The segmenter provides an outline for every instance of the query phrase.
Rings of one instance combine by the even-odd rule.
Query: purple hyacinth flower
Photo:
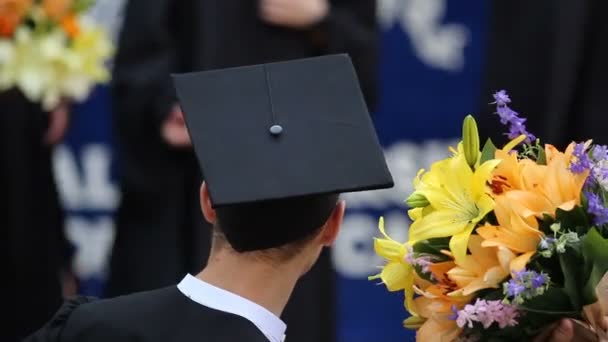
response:
[[[592,155],[593,159],[597,162],[599,161],[608,160],[608,147],[605,145],[595,145],[592,151]]]
[[[430,256],[423,256],[416,258],[414,261],[414,265],[419,266],[424,273],[430,273],[430,267],[433,263]]]
[[[452,304],[451,308],[452,314],[447,318],[450,320],[457,320],[458,316],[458,311],[459,311],[456,305]]]
[[[551,245],[556,241],[556,239],[552,237],[545,237],[543,238],[542,238],[539,244],[539,246],[541,250],[545,250],[550,249]]]
[[[474,304],[467,304],[462,310],[457,311],[455,306],[452,306],[452,311],[456,314],[450,316],[450,319],[455,320],[457,325],[462,328],[466,327],[473,328],[473,323],[481,323],[484,329],[488,329],[493,323],[497,323],[500,328],[504,328],[508,326],[514,326],[518,324],[517,320],[519,313],[515,306],[503,303],[499,300],[493,300],[489,301],[478,298]]]
[[[541,273],[534,276],[531,281],[532,288],[536,289],[537,288],[544,286],[547,282],[547,278],[545,274]]]
[[[607,180],[608,178],[608,165],[596,165],[593,170],[594,177],[598,180],[600,181]]]
[[[571,163],[570,168],[571,172],[578,174],[585,172],[586,170],[590,170],[592,166],[591,161],[586,151],[586,147],[584,143],[580,143],[575,145],[573,153],[575,160]]]
[[[522,124],[512,124],[509,129],[509,133],[507,134],[510,139],[514,139],[520,136],[520,135],[524,135],[528,137],[524,140],[528,143],[530,143],[535,140],[536,140],[536,137],[532,134],[526,131],[526,127]]]
[[[511,102],[510,98],[506,91],[507,90],[501,90],[497,92],[493,95],[493,96],[495,100],[495,104],[500,107],[505,106],[509,103]]]
[[[518,114],[518,113],[514,111],[510,108],[506,106],[501,106],[497,107],[497,114],[498,114],[500,118],[500,122],[504,125],[511,124],[519,119]]]
[[[525,135],[527,137],[525,141],[526,143],[530,143],[536,139],[536,137],[527,131],[525,125],[526,119],[519,117],[519,114],[507,106],[511,101],[505,90],[500,90],[493,95],[495,102],[492,103],[497,105],[496,110],[502,124],[509,126],[509,132],[505,134],[511,139],[515,139],[521,135]]]
[[[525,269],[524,269],[514,273],[514,280],[519,282],[523,282],[531,275],[531,271],[529,271]]]
[[[586,192],[585,195],[588,201],[588,213],[594,216],[593,223],[597,225],[602,225],[608,223],[608,210],[605,206],[602,199],[596,194],[588,192]]]
[[[522,293],[526,290],[525,286],[511,279],[508,284],[508,295],[512,297],[516,297]]]

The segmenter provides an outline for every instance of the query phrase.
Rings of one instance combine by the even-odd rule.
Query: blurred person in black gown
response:
[[[257,1],[213,0],[133,0],[128,1],[115,64],[113,94],[121,173],[122,201],[117,217],[117,235],[112,255],[106,296],[110,297],[173,284],[187,272],[192,272],[203,267],[209,251],[210,229],[200,216],[197,187],[202,179],[194,157],[180,108],[175,105],[176,99],[169,77],[172,72],[196,71],[255,64],[335,53],[348,53],[354,62],[368,105],[373,106],[375,100],[377,44],[376,5],[375,0],[261,0]],[[290,325],[291,341],[334,341],[333,270],[329,253],[325,252],[315,267],[299,284],[285,312],[285,318]]]
[[[0,259],[4,275],[2,285],[4,296],[3,306],[7,311],[8,320],[4,320],[0,332],[0,341],[19,341],[32,332],[51,317],[63,302],[61,276],[68,273],[69,266],[68,257],[69,245],[63,231],[63,219],[51,162],[52,149],[62,138],[68,123],[68,107],[63,105],[49,113],[43,112],[39,105],[29,101],[17,90],[0,91],[0,188],[2,192],[0,199],[0,214],[3,246]]]
[[[501,142],[505,141],[505,128],[501,127],[497,117],[489,114],[493,112],[492,93],[505,88],[512,98],[512,108],[528,119],[528,130],[540,138],[542,143],[551,143],[563,148],[572,140],[581,141],[591,138],[597,143],[608,144],[606,129],[608,122],[605,93],[608,88],[608,45],[605,40],[608,35],[608,22],[605,17],[608,12],[608,2],[601,0],[578,1],[554,0],[527,1],[522,0],[493,0],[491,4],[487,58],[482,98],[482,110],[479,117],[480,131]]]

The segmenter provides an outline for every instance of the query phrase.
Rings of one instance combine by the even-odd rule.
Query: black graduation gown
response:
[[[26,100],[18,90],[0,92],[0,208],[2,243],[0,250],[0,268],[4,274],[2,283],[3,305],[8,313],[8,320],[4,320],[0,332],[0,341],[18,341],[38,328],[49,319],[61,304],[62,300],[60,281],[60,271],[67,261],[66,255],[68,244],[64,236],[62,214],[52,172],[51,153],[52,148],[43,143],[43,136],[47,126],[47,114],[42,111],[39,106]]]
[[[68,301],[47,324],[23,342],[163,342],[171,341],[180,342],[198,341],[203,342],[269,342],[253,323],[239,316],[208,308],[192,301],[181,293],[175,285],[166,288],[109,299],[99,300],[88,297],[77,297]]]
[[[608,21],[604,18],[608,10],[608,2],[601,0],[572,1],[568,0],[543,0],[537,1],[513,0],[494,0],[492,3],[486,67],[482,97],[480,120],[480,130],[494,139],[499,139],[505,130],[495,116],[489,115],[493,110],[491,94],[500,89],[508,89],[513,102],[512,107],[528,119],[529,130],[542,139],[542,143],[551,143],[563,148],[572,140],[580,141],[592,138],[597,143],[608,144],[608,137],[605,93],[608,88],[608,45],[605,40],[608,35]]]
[[[201,178],[191,149],[179,150],[168,147],[160,138],[160,126],[175,101],[174,89],[169,80],[169,73],[213,69],[306,57],[330,53],[348,53],[353,60],[370,107],[375,101],[377,45],[376,4],[375,0],[331,0],[332,10],[328,18],[311,30],[299,31],[267,25],[258,18],[257,1],[227,0],[132,0],[127,3],[125,19],[115,62],[113,88],[114,108],[121,174],[122,200],[117,217],[117,235],[112,255],[107,296],[112,296],[160,287],[175,283],[187,273],[196,273],[204,266],[209,248],[210,233],[200,213],[198,192]],[[333,274],[329,253],[324,253],[319,262],[299,283],[283,317],[293,333],[290,341],[334,341]]]

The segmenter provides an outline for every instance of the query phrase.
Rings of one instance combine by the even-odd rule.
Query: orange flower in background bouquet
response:
[[[386,235],[382,218],[379,225],[383,238],[374,239],[375,252],[388,261],[379,274],[369,279],[380,279],[389,291],[405,291],[405,306],[411,316],[404,321],[405,328],[417,329],[417,341],[523,341],[532,339],[553,323],[564,318],[570,318],[583,325],[599,340],[606,340],[605,306],[608,302],[605,276],[608,267],[608,148],[591,142],[571,143],[564,152],[548,144],[544,145],[525,129],[525,120],[509,107],[511,100],[505,91],[498,91],[493,97],[501,122],[509,126],[510,143],[497,149],[489,139],[481,149],[475,120],[470,116],[464,119],[462,140],[449,158],[434,162],[428,171],[422,170],[414,180],[414,192],[408,197],[409,215],[412,221],[406,242],[397,242]]]
[[[95,2],[91,0],[0,0],[0,92],[16,88],[20,90],[28,100],[39,104],[46,110],[50,110],[57,106],[62,100],[81,101],[87,98],[93,86],[109,81],[109,71],[105,63],[112,56],[114,48],[107,34],[103,29],[83,14]]]

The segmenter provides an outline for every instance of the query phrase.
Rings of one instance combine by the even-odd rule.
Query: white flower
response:
[[[14,78],[12,75],[11,69],[8,66],[12,65],[15,58],[15,48],[13,42],[8,40],[2,39],[0,42],[0,66],[5,66],[0,68],[0,90],[5,90],[10,88],[14,86]]]
[[[26,27],[18,28],[12,40],[0,40],[0,91],[15,87],[19,89],[30,101],[40,103],[45,111],[52,110],[58,105],[62,98],[66,98],[76,101],[82,101],[86,99],[95,84],[106,82],[111,78],[105,61],[114,53],[112,44],[106,33],[99,27],[90,22],[82,21],[79,25],[79,33],[70,40],[64,31],[58,27],[54,28],[42,34],[33,31]]]

